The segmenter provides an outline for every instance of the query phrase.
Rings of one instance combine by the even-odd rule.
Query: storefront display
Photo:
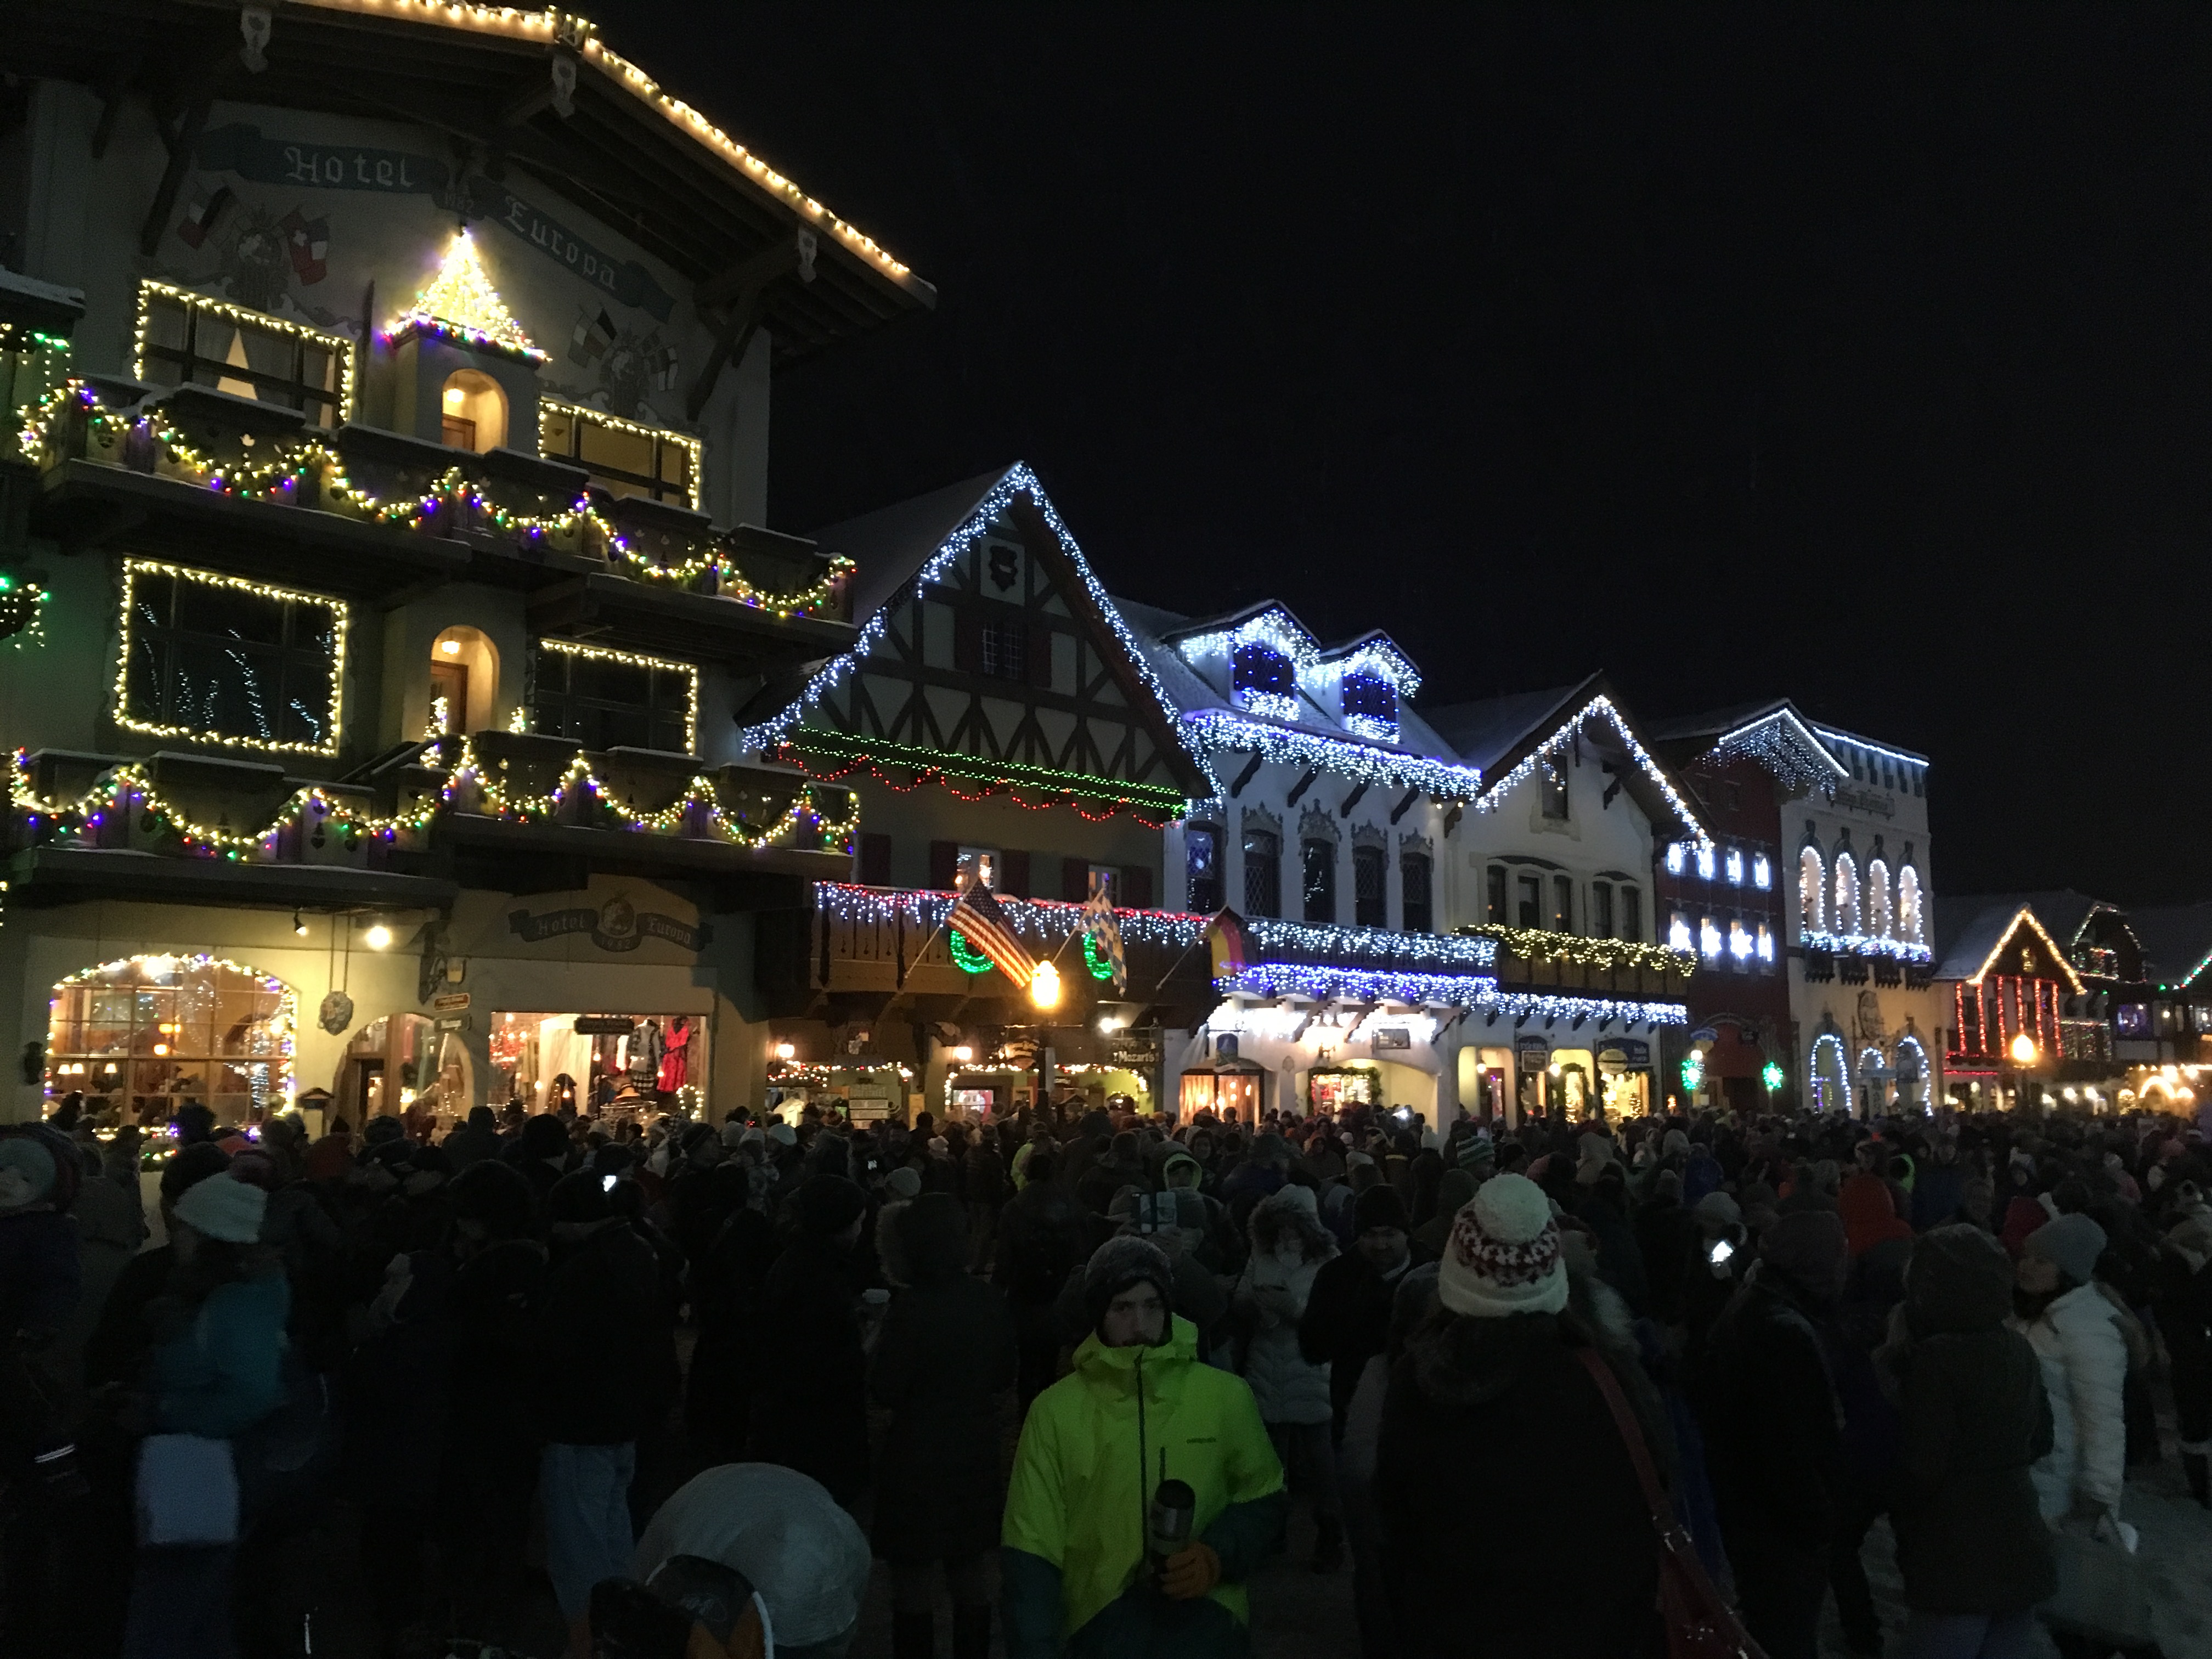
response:
[[[488,1048],[494,1074],[486,1097],[495,1107],[514,1100],[532,1113],[559,1109],[564,1103],[586,1117],[678,1109],[696,1115],[704,1108],[704,1090],[696,1079],[706,1076],[705,1024],[693,1016],[501,1012],[493,1014]]]

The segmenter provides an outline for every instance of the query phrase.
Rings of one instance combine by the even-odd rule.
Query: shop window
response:
[[[1565,874],[1553,877],[1551,926],[1556,932],[1574,933],[1574,890],[1571,878]]]
[[[1492,865],[1486,870],[1486,922],[1496,927],[1510,925],[1508,891],[1508,873],[1504,866]]]
[[[1183,834],[1187,875],[1187,908],[1190,912],[1211,916],[1224,908],[1219,866],[1219,830],[1212,825],[1188,826]]]
[[[1614,907],[1614,890],[1609,883],[1601,881],[1592,883],[1590,896],[1590,932],[1594,937],[1606,939],[1614,938],[1615,920]]]
[[[616,497],[641,496],[701,510],[702,445],[693,437],[624,420],[584,406],[548,398],[539,399],[541,455],[584,467],[594,483]]]
[[[1401,854],[1402,927],[1405,931],[1424,933],[1432,931],[1433,920],[1431,861],[1426,854],[1409,850]],[[1502,881],[1496,899],[1498,909],[1503,910]]]
[[[1288,654],[1258,641],[1247,641],[1236,645],[1231,658],[1231,688],[1240,706],[1256,713],[1282,719],[1295,718],[1297,709],[1295,670]]]
[[[139,733],[281,751],[335,755],[340,742],[339,709],[349,612],[341,601],[183,568],[133,560],[125,563],[121,625],[123,662],[117,723]]]
[[[1621,927],[1619,937],[1630,941],[1641,941],[1644,938],[1640,890],[1634,886],[1623,884],[1618,891]]]
[[[538,641],[531,703],[531,730],[572,738],[587,750],[627,745],[689,755],[695,749],[699,672],[689,665],[551,640]]]
[[[477,369],[457,370],[446,380],[441,395],[441,441],[447,447],[482,453],[505,444],[507,424],[507,404],[505,392],[494,379]]]
[[[1337,921],[1335,891],[1337,848],[1334,842],[1319,838],[1301,841],[1303,919],[1310,923],[1333,924]]]
[[[1547,820],[1565,821],[1569,817],[1570,802],[1566,768],[1555,755],[1546,755],[1540,759],[1537,769],[1540,784],[1541,816]]]
[[[140,284],[136,378],[157,386],[197,385],[301,411],[310,428],[331,430],[349,419],[356,361],[354,343],[281,319],[147,280]]]
[[[115,1105],[125,1121],[155,1128],[190,1101],[208,1105],[220,1122],[245,1125],[257,1109],[280,1109],[295,1092],[290,1055],[296,1006],[294,993],[280,981],[231,963],[200,957],[147,955],[115,962],[74,975],[52,988],[46,1044],[46,1091],[56,1097],[75,1090]]]
[[[1516,878],[1516,926],[1526,929],[1539,930],[1544,927],[1543,884],[1540,876],[1523,872]]]
[[[1243,837],[1243,896],[1245,914],[1253,917],[1274,918],[1280,915],[1280,840],[1273,831],[1247,828]]]
[[[498,689],[497,650],[481,630],[470,626],[457,626],[443,630],[432,643],[430,664],[431,696],[430,724],[439,732],[452,732],[486,730],[495,724],[494,711]]]
[[[1388,927],[1386,879],[1387,860],[1382,848],[1357,847],[1352,853],[1354,886],[1354,924],[1377,928]]]

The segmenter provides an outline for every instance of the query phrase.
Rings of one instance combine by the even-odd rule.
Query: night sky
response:
[[[1198,614],[1273,593],[1327,639],[1384,626],[1424,670],[1423,702],[1565,684],[1601,667],[1646,720],[1787,693],[1818,717],[1929,754],[1939,891],[2069,885],[2126,902],[2210,894],[2201,640],[2212,441],[2211,8],[1722,8],[1517,11],[1297,6],[922,8],[605,2],[592,12],[610,41],[939,285],[939,308],[778,380],[771,516],[799,531],[1021,458],[1032,465],[1113,590]]]

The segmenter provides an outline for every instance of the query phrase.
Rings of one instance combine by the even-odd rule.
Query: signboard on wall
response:
[[[619,896],[598,907],[581,906],[533,914],[519,908],[509,915],[510,931],[526,942],[536,943],[568,935],[585,934],[598,949],[614,954],[634,951],[647,937],[663,939],[693,951],[712,941],[711,927],[694,925],[659,912],[637,910],[627,898]]]
[[[575,1034],[584,1036],[609,1035],[629,1035],[635,1030],[638,1022],[634,1017],[619,1015],[580,1015],[574,1021]]]
[[[1373,1028],[1370,1046],[1374,1051],[1395,1050],[1409,1050],[1411,1047],[1411,1035],[1409,1028],[1400,1026],[1384,1026]]]

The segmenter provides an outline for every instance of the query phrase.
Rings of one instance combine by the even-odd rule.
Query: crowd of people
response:
[[[6,1484],[0,1648],[58,1656],[288,1656],[313,1651],[336,1516],[356,1529],[368,1621],[382,1654],[535,1652],[550,1592],[571,1654],[847,1653],[873,1559],[888,1568],[893,1659],[933,1656],[945,1612],[955,1659],[1054,1656],[1237,1655],[1249,1647],[1247,1579],[1309,1519],[1296,1571],[1343,1575],[1368,1658],[1662,1651],[1660,1538],[1638,1463],[1656,1470],[1668,1514],[1771,1659],[1809,1656],[1830,1595],[1852,1653],[2001,1659],[2027,1652],[2066,1530],[2119,1531],[2130,1471],[2165,1455],[2151,1382],[2167,1380],[2189,1490],[2212,1508],[2212,1159],[2198,1129],[2168,1118],[1687,1118],[1431,1129],[1409,1111],[1172,1125],[1073,1101],[989,1122],[849,1125],[833,1112],[634,1126],[477,1110],[435,1141],[396,1116],[310,1136],[295,1113],[238,1129],[187,1108],[159,1172],[160,1244],[149,1248],[134,1133],[102,1142],[70,1112],[0,1131],[0,1420]],[[1861,1560],[1870,1529],[1889,1517],[1911,1623],[1885,1632]],[[210,1516],[202,1455],[213,1444],[229,1483]],[[2067,1659],[2100,1652],[2094,1637],[2058,1628]]]

